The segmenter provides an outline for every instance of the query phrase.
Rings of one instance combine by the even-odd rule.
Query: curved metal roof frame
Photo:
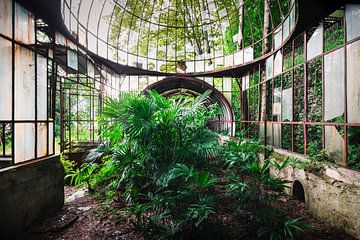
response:
[[[275,53],[283,46],[293,39],[298,34],[304,31],[308,27],[314,24],[317,20],[322,18],[346,3],[352,2],[356,2],[356,0],[339,0],[335,1],[317,0],[303,0],[301,1],[296,1],[298,8],[298,18],[296,22],[294,30],[287,40],[282,43],[281,46],[262,56],[250,62],[220,70],[215,70],[207,72],[187,74],[187,75],[195,77],[201,76],[224,77],[233,77],[240,76],[248,71],[259,63],[264,61],[267,57]],[[70,33],[66,27],[62,19],[60,0],[46,1],[48,0],[16,0],[36,14],[36,16],[43,19],[52,27],[74,42],[79,42]],[[134,75],[165,76],[170,76],[175,74],[147,70],[116,63],[91,52],[90,50],[80,45],[78,46],[86,52],[86,53],[99,61],[103,64],[107,66],[115,72],[119,74]]]

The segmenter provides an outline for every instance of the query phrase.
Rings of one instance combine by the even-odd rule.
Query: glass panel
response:
[[[346,21],[347,41],[349,41],[359,36],[360,36],[360,30],[359,26],[360,18],[360,4],[347,4],[345,8]]]
[[[64,19],[64,23],[68,30],[69,28],[70,30],[70,11],[69,7],[65,4],[63,11],[64,15],[63,17]]]
[[[108,28],[110,27],[110,20],[111,20],[109,16],[111,16],[112,12],[113,10],[114,12],[115,5],[116,5],[114,1],[105,1],[105,4],[102,12],[102,16],[100,17],[100,21],[99,28],[98,37],[103,40],[106,41],[107,39]]]
[[[219,58],[215,58],[215,69],[223,68],[224,66],[224,57],[217,57]]]
[[[20,4],[16,3],[15,8],[15,24],[14,28],[15,32],[15,40],[17,40],[23,43],[28,44],[34,44],[35,42],[35,34],[34,19],[31,13],[21,6]]]
[[[196,64],[195,69],[196,67],[196,72],[204,72],[205,67],[204,63],[206,62],[198,60],[194,63]]]
[[[296,7],[294,6],[291,10],[289,18],[290,20],[290,31],[292,31],[295,26],[295,20],[296,22],[295,17],[296,19],[295,11]]]
[[[321,23],[312,34],[310,33],[307,34],[311,36],[307,43],[307,60],[311,59],[323,53],[323,26]]]
[[[81,2],[81,0],[71,0],[71,12],[76,16],[74,17],[78,18],[78,12],[79,6]]]
[[[264,141],[265,139],[265,130],[264,123],[259,123],[259,139],[260,137],[261,141]]]
[[[142,91],[148,86],[148,78],[146,77],[139,77],[139,90]]]
[[[325,147],[326,155],[329,159],[334,161],[337,163],[343,163],[344,144],[343,131],[343,127],[337,126],[325,126]]]
[[[31,123],[15,123],[15,153],[14,160],[15,158],[15,163],[19,163],[28,160],[34,159],[35,157],[35,124]]]
[[[97,53],[97,39],[92,33],[88,32],[87,37],[88,35],[87,46],[88,50],[92,51],[93,53]]]
[[[246,75],[242,77],[242,91],[244,91],[248,89],[250,84],[249,81],[250,81],[249,76],[250,75]]]
[[[224,78],[223,81],[223,91],[231,91],[232,89],[231,90],[232,84],[232,79],[230,78]]]
[[[324,60],[324,82],[325,80],[324,101],[325,101],[324,106],[325,113],[324,114],[324,120],[334,122],[344,122],[344,49],[342,48],[335,51],[325,55]]]
[[[87,29],[96,35],[97,35],[97,31],[99,23],[100,15],[102,11],[104,3],[104,0],[94,0],[96,1],[92,1],[91,8],[88,21],[88,25]],[[90,3],[89,4],[90,6]]]
[[[269,79],[273,77],[273,66],[274,62],[273,60],[273,56],[270,56],[270,57],[266,59],[266,79]]]
[[[228,55],[226,56],[225,57],[225,67],[229,67],[234,65],[233,56],[234,55]]]
[[[223,93],[226,99],[230,104],[231,102],[231,93],[227,92],[225,93]]]
[[[234,54],[234,65],[239,65],[243,63],[243,51],[242,50],[235,53]]]
[[[37,55],[37,107],[37,116],[38,120],[47,120],[47,59],[41,56],[42,55]]]
[[[283,41],[286,40],[289,35],[289,17],[288,17],[284,20],[283,27]]]
[[[87,61],[87,70],[88,76],[94,78],[95,76],[95,72],[94,65],[89,61]]]
[[[273,99],[273,121],[281,121],[281,79],[280,77],[276,77],[274,80],[274,84]]]
[[[50,122],[49,125],[49,133],[48,137],[49,149],[49,155],[54,154],[54,149],[53,145],[54,139],[54,134],[53,130],[54,130],[53,128],[54,126],[52,122]],[[59,143],[54,143],[57,144]]]
[[[8,0],[3,0],[1,1],[0,2],[0,22],[1,24],[0,33],[8,37],[12,38],[12,1]]]
[[[282,84],[282,96],[281,100],[282,104],[281,109],[282,113],[282,120],[283,122],[288,121],[292,121],[292,117],[293,103],[292,104],[293,97],[292,90],[293,90],[292,86],[292,82],[291,73],[289,72],[283,75]]]
[[[280,47],[282,43],[282,28],[280,27],[279,29],[275,30],[274,43],[274,49],[276,49]]]
[[[34,53],[31,51],[16,45],[15,48],[15,120],[35,120],[35,72],[34,61],[35,63]]]
[[[205,83],[206,81],[209,85],[213,86],[213,78],[211,77],[205,77]]]
[[[88,18],[89,13],[91,5],[88,1],[82,1],[79,8],[79,20],[80,22],[83,26],[87,26]]]
[[[70,14],[70,26],[71,24],[70,32],[74,33],[72,34],[77,34],[78,27],[78,23],[77,19],[72,15],[74,14]]]
[[[76,70],[78,70],[78,57],[76,52],[71,50],[68,50],[67,53],[68,53],[67,56],[68,66]]]
[[[79,28],[78,36],[79,42],[82,46],[86,47],[87,46],[86,43],[86,31],[80,24],[79,26],[78,30]]]
[[[281,145],[281,124],[273,124],[273,129],[274,133],[273,131],[274,137],[274,144],[272,144],[276,147],[279,147],[280,149]]]
[[[281,51],[278,51],[275,56],[274,65],[274,76],[278,75],[282,73],[282,62],[283,60]]]
[[[48,140],[47,133],[47,124],[45,123],[38,123],[37,126],[37,156],[38,158],[43,157],[47,155],[47,138]]]
[[[12,61],[12,47],[11,42],[4,39],[0,37],[0,94],[1,98],[0,105],[0,120],[11,120],[12,118]],[[5,1],[0,1],[3,2]]]
[[[360,73],[359,69],[360,63],[360,40],[347,46],[347,104],[347,121],[351,123],[360,123],[360,80],[359,82],[360,77]]]
[[[244,49],[244,62],[248,62],[253,60],[254,58],[254,52],[252,47],[248,47]]]
[[[107,58],[107,47],[108,45],[104,42],[100,40],[98,40],[98,55],[103,57],[106,58]]]
[[[128,91],[129,89],[129,84],[130,84],[129,80],[129,76],[125,76],[122,81],[121,83],[120,90],[123,91]]]
[[[138,80],[138,76],[130,76],[130,90],[133,91],[138,91],[138,87],[139,89],[138,84],[139,86]]]

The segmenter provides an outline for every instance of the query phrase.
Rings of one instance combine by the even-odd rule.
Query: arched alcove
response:
[[[305,203],[305,192],[303,187],[301,183],[300,182],[300,181],[295,180],[293,184],[292,191],[292,195],[293,199],[295,199]]]

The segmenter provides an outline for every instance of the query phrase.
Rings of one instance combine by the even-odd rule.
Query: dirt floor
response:
[[[66,202],[64,208],[53,217],[35,224],[29,231],[18,238],[18,240],[80,240],[101,240],[105,239],[118,240],[140,240],[144,238],[134,233],[131,222],[133,220],[125,214],[113,207],[108,203],[102,203],[87,193],[85,189],[81,189],[65,187]],[[355,239],[345,233],[331,228],[311,216],[304,204],[296,200],[284,199],[281,204],[281,208],[285,208],[290,216],[295,217],[304,216],[306,223],[310,223],[315,227],[307,230],[300,239],[309,240],[351,240]],[[231,239],[249,239],[244,232],[246,232],[246,222],[233,219],[230,209],[225,206],[217,217],[223,220],[221,221],[232,229],[236,229],[237,237]]]

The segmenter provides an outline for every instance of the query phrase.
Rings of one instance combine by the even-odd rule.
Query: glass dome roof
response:
[[[256,51],[261,51],[263,26],[264,0],[115,0],[62,0],[62,13],[65,24],[71,33],[78,39],[79,43],[91,51],[101,56],[121,64],[132,66],[148,70],[172,73],[176,73],[178,61],[184,61],[186,65],[186,72],[205,72],[241,64],[254,59],[259,55]],[[268,0],[271,12],[271,30],[275,28],[286,20],[289,33],[289,21],[295,22],[295,17],[291,20],[291,13],[293,2],[272,0]],[[242,27],[238,22],[243,22]]]

